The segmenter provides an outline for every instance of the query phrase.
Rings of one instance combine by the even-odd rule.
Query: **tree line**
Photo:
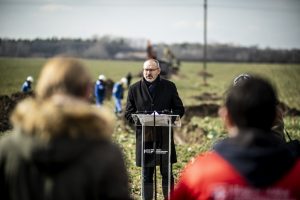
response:
[[[142,40],[136,40],[124,38],[116,38],[105,36],[100,38],[84,39],[60,39],[56,38],[28,40],[24,39],[0,39],[0,57],[52,57],[58,55],[65,55],[84,58],[99,59],[111,59],[134,60],[142,60],[146,58],[146,42]],[[300,63],[300,49],[275,49],[267,48],[263,49],[256,46],[245,47],[241,46],[226,44],[209,44],[207,47],[207,61],[228,62],[254,62],[277,63]],[[199,43],[189,43],[165,44],[161,43],[154,45],[154,48],[157,53],[158,58],[163,57],[163,51],[167,46],[173,53],[177,59],[187,61],[202,61],[204,53],[203,49],[203,44]]]

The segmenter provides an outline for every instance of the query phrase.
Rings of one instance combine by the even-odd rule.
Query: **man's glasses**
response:
[[[147,72],[152,72],[158,69],[159,68],[155,68],[153,69],[142,69]]]

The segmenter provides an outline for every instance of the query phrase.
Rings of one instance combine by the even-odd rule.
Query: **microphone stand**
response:
[[[155,125],[156,118],[156,114],[155,112],[157,111],[154,111],[154,113],[153,118],[154,118],[153,122],[154,122],[153,126],[154,140],[154,145],[153,143],[154,147],[154,193],[155,197],[154,195],[155,198],[153,199],[157,200],[157,179],[156,164],[156,123]]]

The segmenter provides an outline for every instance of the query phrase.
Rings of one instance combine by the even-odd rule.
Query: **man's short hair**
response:
[[[257,76],[253,76],[252,78],[243,80],[240,83],[233,86],[229,89],[225,102],[225,106],[226,106],[232,119],[234,124],[239,128],[255,128],[267,130],[271,129],[273,123],[276,115],[277,94],[275,90],[272,86],[267,80]]]
[[[143,66],[144,68],[145,63],[148,62],[154,62],[158,68],[160,68],[160,64],[158,60],[152,58],[150,59],[149,59],[144,62]]]

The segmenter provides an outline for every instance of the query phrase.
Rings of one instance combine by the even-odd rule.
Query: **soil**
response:
[[[216,93],[205,93],[207,92],[203,93],[199,96],[195,96],[194,98],[198,100],[205,101],[217,101],[222,99],[222,97],[217,95]]]
[[[32,92],[25,93],[21,92],[16,92],[18,93],[14,93],[10,96],[5,95],[1,96],[0,97],[0,114],[1,112],[0,119],[0,132],[3,132],[7,130],[12,128],[10,122],[9,123],[9,118],[11,113],[15,107],[17,103],[26,98],[34,96],[34,93]]]
[[[187,106],[185,107],[186,113],[185,111],[184,119],[185,121],[189,121],[193,116],[205,117],[206,116],[217,117],[218,115],[218,113],[219,105],[215,104],[207,104],[206,103],[202,104],[193,106]]]
[[[198,75],[204,77],[209,78],[213,77],[213,74],[209,73],[205,70],[206,71],[201,70],[203,71],[198,72]]]
[[[34,96],[33,92],[26,93],[18,92],[19,93],[14,93],[10,96],[6,95],[0,96],[0,132],[3,132],[12,128],[9,122],[9,118],[11,113],[15,107],[17,103],[25,98]],[[200,105],[190,106],[185,107],[186,112],[182,120],[182,126],[184,130],[191,131],[200,127],[193,127],[188,124],[193,116],[203,117],[208,116],[213,117],[217,117],[218,113],[219,105],[212,103],[205,103]],[[300,116],[300,111],[294,108],[289,108],[285,103],[280,102],[279,105],[283,112],[284,116]],[[218,100],[221,98],[214,93],[204,93],[197,97],[202,100]],[[113,83],[113,81],[109,80],[107,86],[107,92],[111,92]],[[107,98],[111,98],[111,94],[106,94]],[[93,101],[95,100],[90,100]]]
[[[288,107],[285,103],[281,102],[280,102],[278,106],[279,106],[283,113],[283,116],[300,116],[300,110],[295,109],[297,108],[292,108]]]

